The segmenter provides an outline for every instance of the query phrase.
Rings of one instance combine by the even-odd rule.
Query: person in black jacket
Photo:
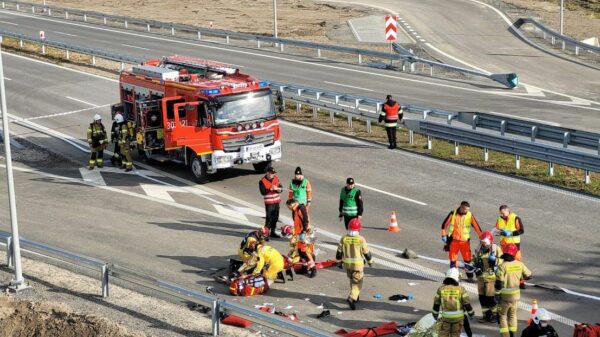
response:
[[[533,318],[531,323],[522,331],[521,337],[558,337],[558,334],[555,330],[549,323],[551,319],[550,313],[544,308],[539,308]]]
[[[114,145],[113,155],[110,159],[112,165],[120,167],[122,164],[120,145],[118,141],[119,135],[119,124],[116,120],[116,114],[114,119],[113,117],[113,122],[111,128],[111,141]]]

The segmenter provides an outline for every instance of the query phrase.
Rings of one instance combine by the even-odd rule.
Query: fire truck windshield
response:
[[[271,119],[275,117],[275,113],[270,90],[265,90],[258,92],[253,92],[235,95],[218,97],[214,111],[214,118],[216,126],[251,121],[261,119]]]

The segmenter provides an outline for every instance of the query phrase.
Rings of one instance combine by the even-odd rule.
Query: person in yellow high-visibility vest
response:
[[[524,227],[521,218],[511,211],[511,209],[506,205],[500,205],[499,210],[500,215],[497,220],[495,228],[496,229],[496,233],[500,235],[500,247],[504,252],[509,244],[515,244],[518,249],[515,259],[522,262],[521,244],[521,237],[524,233]],[[519,287],[525,290],[525,283],[523,279]]]
[[[468,315],[469,319],[473,318],[475,313],[470,303],[470,298],[468,293],[464,287],[459,284],[459,270],[456,268],[451,268],[448,271],[441,287],[439,287],[434,298],[434,303],[432,312],[433,316],[436,320],[441,316],[441,324],[438,333],[438,337],[459,337],[465,320],[465,311]]]
[[[364,274],[364,266],[365,260],[371,267],[373,263],[372,255],[370,254],[366,240],[359,234],[362,226],[361,222],[359,218],[353,218],[348,225],[348,231],[346,235],[341,238],[336,254],[336,259],[340,268],[344,268],[350,281],[350,292],[347,299],[348,304],[352,310],[356,310],[356,304],[359,300],[359,297],[363,282]]]

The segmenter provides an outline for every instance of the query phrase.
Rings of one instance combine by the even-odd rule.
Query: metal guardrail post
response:
[[[518,171],[520,168],[520,155],[515,155],[515,167]]]
[[[348,127],[351,128],[352,128],[352,125],[353,119],[351,115],[348,115],[347,118]]]
[[[7,237],[6,246],[6,250],[7,266],[8,268],[12,268],[14,267],[13,254],[13,250],[12,237]]]
[[[212,335],[217,337],[220,333],[220,304],[218,299],[212,302]]]
[[[335,123],[335,113],[332,111],[330,111],[330,123],[333,124]]]
[[[367,133],[371,133],[372,131],[371,124],[371,120],[367,119],[369,120],[366,120],[366,129]]]
[[[362,64],[362,54],[360,53],[358,53],[358,64]]]
[[[410,145],[413,145],[414,143],[414,132],[413,130],[409,130],[408,136],[409,138],[408,140]]]
[[[19,44],[20,48],[23,48],[23,40],[21,39],[19,39]]]
[[[19,11],[19,5],[17,2],[16,6],[16,10]]]
[[[257,49],[260,49],[261,47],[261,42],[258,38],[257,40]]]
[[[280,50],[280,52],[283,52],[284,50],[284,44],[282,43],[279,44]]]
[[[48,16],[52,16],[51,12],[52,14],[52,12],[50,8],[48,8]]]
[[[531,142],[535,142],[536,140],[537,135],[538,131],[538,127],[536,126],[532,126],[531,129]]]
[[[124,62],[121,62],[120,65],[120,71],[123,71],[125,67],[125,66]]]
[[[549,162],[548,165],[548,175],[552,177],[553,175],[554,177],[554,164],[551,162]]]
[[[476,130],[477,125],[479,118],[479,116],[478,115],[474,115],[472,119],[472,130]]]
[[[65,11],[65,19],[69,19],[69,16],[68,11]]]
[[[42,44],[42,54],[45,55],[46,53],[46,48],[44,44]]]
[[[488,148],[484,148],[484,161],[487,162],[488,162],[489,158],[489,152]]]
[[[35,7],[33,6],[32,5],[31,10],[32,14],[36,13],[35,12]]]
[[[321,58],[321,49],[319,48],[317,48],[317,58]]]
[[[579,46],[575,46],[575,55],[577,55],[578,57],[579,53]]]
[[[451,125],[453,117],[452,115],[448,115],[447,118],[447,124],[450,125]]]
[[[427,138],[427,148],[428,150],[432,150],[432,138],[433,137],[429,136]]]
[[[589,170],[585,170],[585,176],[584,183],[586,184],[590,184],[591,182],[590,172]]]
[[[5,9],[5,2],[2,2],[2,8]]]
[[[94,56],[92,56],[92,65],[96,65],[96,57]]]
[[[201,40],[202,38],[202,33],[199,31],[197,32],[198,40]]]
[[[66,50],[66,59],[69,60],[70,60],[70,52],[67,48]]]
[[[104,25],[107,25],[107,18],[105,17],[103,17],[103,21]]]
[[[457,156],[459,155],[459,144],[458,142],[454,142],[454,155]]]
[[[556,39],[553,35],[551,38],[551,44],[554,45],[555,45]]]
[[[84,22],[87,22],[87,14],[84,14]]]
[[[107,264],[103,265],[101,269],[102,287],[102,297],[105,298],[109,297],[109,269]]]
[[[564,39],[562,42],[562,49],[564,52],[566,45]]]
[[[175,31],[174,27],[171,27],[171,35],[174,36],[175,35]]]
[[[151,30],[150,24],[147,24],[147,32],[150,32]]]
[[[597,150],[599,157],[600,155],[600,138],[598,141],[598,152]]]
[[[434,66],[432,65],[430,65],[430,76],[433,77],[433,72]]]
[[[125,29],[128,29],[128,21],[126,20],[125,19],[124,24]]]
[[[423,119],[426,120],[430,111],[428,110],[424,110],[423,113]]]
[[[313,119],[317,119],[318,117],[318,109],[317,107],[313,107]]]
[[[563,137],[563,148],[567,148],[570,141],[570,132],[564,132]]]
[[[507,122],[504,120],[502,120],[500,126],[500,130],[501,136],[504,136],[505,134]]]

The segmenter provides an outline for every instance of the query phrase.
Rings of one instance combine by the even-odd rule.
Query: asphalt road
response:
[[[391,93],[401,102],[461,111],[499,112],[510,115],[550,121],[566,126],[596,131],[600,126],[600,104],[590,95],[580,98],[552,93],[548,91],[523,88],[513,91],[500,88],[492,83],[454,81],[387,71],[337,63],[322,59],[315,59],[210,43],[199,43],[116,29],[106,28],[6,11],[0,11],[0,28],[36,36],[40,30],[45,30],[47,38],[89,47],[143,57],[156,57],[175,53],[218,60],[242,66],[244,71],[269,79],[376,97]],[[598,77],[592,72],[579,75],[580,80],[597,81]]]
[[[353,176],[363,189],[366,206],[364,234],[376,251],[379,264],[368,276],[363,311],[347,312],[343,301],[347,283],[336,270],[322,272],[314,282],[301,278],[296,282],[278,286],[269,296],[246,299],[247,303],[275,302],[280,307],[291,305],[301,313],[304,321],[330,330],[336,327],[359,327],[386,320],[411,321],[429,310],[435,283],[428,280],[447,268],[447,264],[419,258],[417,267],[395,257],[392,249],[410,248],[427,257],[445,259],[439,239],[439,227],[446,214],[462,200],[469,200],[482,227],[490,228],[496,219],[498,204],[507,203],[523,218],[526,228],[523,247],[525,260],[536,276],[534,282],[555,285],[596,296],[600,295],[597,285],[599,247],[594,220],[600,216],[598,199],[398,151],[388,151],[382,147],[283,123],[284,160],[276,165],[283,181],[288,181],[295,167],[299,164],[314,186],[314,200],[310,216],[321,231],[320,240],[324,258],[334,256],[327,244],[335,244],[334,234],[343,234],[343,225],[337,221],[337,201],[339,190],[347,176]],[[211,284],[209,275],[233,254],[240,239],[249,229],[245,224],[263,221],[255,214],[242,218],[240,208],[262,208],[256,185],[259,178],[248,167],[222,172],[204,187],[210,189],[209,196],[173,191],[167,203],[143,187],[144,181],[139,176],[103,173],[102,177],[108,186],[93,189],[81,182],[19,173],[17,179],[23,236],[85,254],[115,261],[181,284],[199,288]],[[24,118],[38,117],[33,122],[77,139],[83,139],[86,127],[94,114],[99,112],[109,121],[107,105],[117,100],[116,82],[9,55],[5,55],[9,113]],[[536,296],[542,305],[561,315],[580,321],[593,321],[600,306],[598,302],[578,296],[532,288],[524,292],[524,303]],[[85,154],[69,146],[27,130],[18,130],[21,135],[62,153],[81,164],[28,161],[25,165],[75,179],[86,160]],[[378,292],[385,298],[397,292],[415,294],[416,302],[405,305],[371,298]],[[402,231],[394,235],[385,231],[390,210],[396,210]],[[335,310],[335,316],[320,323],[315,318],[320,302]],[[189,178],[184,169],[174,165],[156,165],[176,176]],[[476,331],[495,333],[495,327],[476,325]],[[167,184],[181,185],[181,179],[162,177]],[[1,229],[8,230],[7,213],[3,212]],[[559,324],[561,334],[571,334],[572,328]],[[274,244],[285,252],[285,242],[279,241]],[[411,287],[408,282],[420,283]]]

